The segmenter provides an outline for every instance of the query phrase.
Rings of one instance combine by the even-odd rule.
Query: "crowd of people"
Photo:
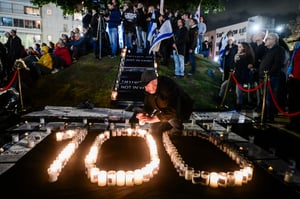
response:
[[[221,39],[219,48],[220,50],[220,60],[219,58],[220,69],[223,74],[222,83],[220,87],[219,100],[224,98],[225,88],[235,90],[236,102],[235,100],[236,110],[252,108],[259,112],[264,111],[264,120],[268,122],[273,122],[276,115],[280,112],[288,112],[291,119],[290,128],[296,128],[297,121],[300,122],[299,118],[300,112],[299,106],[295,103],[295,99],[299,99],[299,95],[296,93],[299,88],[295,82],[299,82],[299,50],[296,45],[292,52],[283,40],[277,33],[270,33],[260,32],[252,36],[251,42],[247,42],[235,43],[233,31],[228,31],[226,35]],[[264,110],[262,110],[263,100],[265,95],[265,105]],[[262,83],[267,84],[266,88],[259,86]]]
[[[209,57],[212,46],[213,36],[210,41],[204,40],[204,35],[206,31],[206,24],[203,16],[196,17],[188,12],[173,11],[166,9],[161,10],[159,6],[151,5],[147,7],[140,3],[134,4],[127,0],[121,9],[118,0],[113,0],[107,4],[108,11],[101,10],[97,7],[86,9],[82,21],[82,30],[76,28],[70,32],[70,35],[62,34],[60,39],[55,43],[51,42],[42,44],[36,43],[34,47],[24,48],[16,30],[5,33],[8,41],[0,46],[2,67],[1,74],[1,85],[5,85],[14,70],[15,60],[22,58],[29,69],[32,79],[36,80],[46,74],[50,74],[69,66],[85,55],[93,51],[95,58],[99,59],[103,56],[116,57],[122,47],[137,53],[149,53],[149,49],[157,33],[166,20],[170,20],[174,36],[162,41],[158,52],[154,52],[163,65],[169,66],[173,60],[174,66],[174,78],[182,78],[186,76],[193,76],[196,72],[195,54],[201,54],[205,57]],[[252,41],[239,43],[235,41],[234,32],[228,31],[219,43],[220,69],[223,74],[222,82],[220,88],[219,97],[222,98],[228,83],[230,88],[234,87],[236,95],[236,109],[240,110],[246,106],[252,106],[258,110],[262,108],[263,89],[259,89],[254,93],[247,93],[247,102],[245,102],[245,93],[242,88],[253,88],[263,81],[266,73],[270,82],[272,93],[267,88],[266,97],[266,119],[272,122],[278,111],[273,99],[275,97],[280,107],[286,107],[292,95],[290,89],[290,80],[299,78],[297,66],[299,58],[299,53],[295,53],[291,57],[291,52],[278,34],[260,32],[252,36]],[[238,84],[234,85],[229,79],[233,70]],[[118,31],[121,24],[123,29],[122,44],[120,40]],[[153,24],[157,25],[153,34],[150,30]],[[297,92],[292,94],[298,96]]]
[[[206,26],[203,16],[196,18],[192,14],[187,12],[173,11],[166,9],[160,10],[159,6],[150,5],[147,7],[140,3],[134,4],[130,1],[125,1],[122,8],[117,0],[113,0],[107,3],[108,10],[99,10],[99,5],[90,9],[86,8],[82,19],[82,30],[76,28],[68,34],[62,34],[58,41],[46,43],[36,43],[35,46],[23,47],[21,39],[17,35],[17,31],[6,32],[7,42],[1,45],[1,61],[5,69],[1,74],[1,82],[4,84],[11,74],[16,60],[21,58],[31,70],[32,79],[36,80],[42,75],[51,73],[68,66],[72,63],[77,61],[80,57],[93,51],[95,58],[100,59],[104,56],[108,56],[114,58],[120,51],[120,49],[125,47],[129,50],[139,53],[148,53],[155,36],[162,24],[168,19],[171,21],[173,32],[175,36],[162,42],[161,47],[157,55],[161,59],[161,63],[165,65],[170,65],[172,59],[176,66],[174,70],[174,76],[181,78],[187,73],[187,75],[193,75],[195,71],[195,61],[194,57],[195,53],[202,54],[207,58],[212,45],[212,41],[203,40],[206,30]],[[153,34],[149,32],[149,25],[155,23],[156,27]],[[122,24],[123,38],[119,39],[119,28]],[[190,64],[192,67],[187,71],[184,67]],[[119,42],[120,40],[124,43]]]

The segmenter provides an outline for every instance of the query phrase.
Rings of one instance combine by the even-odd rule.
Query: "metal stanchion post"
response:
[[[263,97],[262,101],[263,100],[262,104],[261,117],[261,126],[262,126],[264,121],[264,117],[266,102],[266,93],[267,89],[268,77],[268,71],[264,71],[265,75],[264,76],[264,84],[263,93]]]
[[[21,107],[21,111],[26,111],[25,107],[24,109],[23,98],[22,93],[21,82],[20,69],[18,66],[17,70],[18,76],[18,84],[20,96]]]
[[[98,34],[99,38],[98,37],[99,41],[98,40],[99,44],[98,44],[99,46],[99,59],[102,59],[102,30],[103,32],[102,27],[103,24],[102,23],[103,18],[102,20],[102,13],[100,13],[99,18],[98,26],[99,24],[98,30],[99,36]]]
[[[220,105],[221,109],[224,105],[224,102],[227,96],[228,91],[229,89],[231,77],[231,73],[234,71],[231,70],[228,78],[227,83],[223,97]]]

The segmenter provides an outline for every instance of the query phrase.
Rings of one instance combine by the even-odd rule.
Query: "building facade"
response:
[[[24,46],[27,47],[32,44],[36,42],[40,42],[41,40],[42,31],[41,22],[42,20],[39,7],[34,7],[31,3],[30,5],[30,0],[11,1],[5,0],[1,0],[0,5],[0,29],[1,41],[4,42],[8,39],[3,36],[5,32],[10,32],[12,28],[17,30],[17,34],[22,40]]]
[[[235,43],[247,42],[251,42],[251,39],[252,35],[260,31],[267,32],[275,31],[275,19],[259,16],[253,16],[255,17],[248,18],[248,20],[247,21],[219,28],[215,30],[206,32],[205,37],[207,38],[211,38],[209,37],[214,36],[213,46],[212,51],[212,56],[211,58],[216,61],[218,60],[219,56],[219,47],[220,41],[223,35],[227,35],[225,34],[229,31],[232,31],[234,34]]]
[[[82,22],[81,23],[82,17],[80,13],[72,15],[63,15],[63,11],[58,7],[54,4],[48,4],[40,8],[31,4],[29,0],[9,1],[11,0],[1,0],[0,5],[0,34],[1,36],[0,41],[4,43],[6,42],[6,38],[3,36],[5,32],[10,32],[11,29],[17,29],[17,34],[22,40],[24,47],[27,48],[30,46],[34,46],[35,43],[47,43],[50,41],[57,42],[63,32],[64,33],[69,35],[71,30],[77,27],[81,30]]]

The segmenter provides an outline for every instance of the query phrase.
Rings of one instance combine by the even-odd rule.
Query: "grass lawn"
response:
[[[45,106],[75,106],[87,100],[95,105],[95,107],[112,108],[119,108],[112,104],[110,99],[112,90],[118,71],[120,57],[112,58],[105,57],[100,60],[95,59],[93,53],[92,53],[80,58],[78,62],[74,63],[69,67],[59,71],[57,73],[45,76],[35,82],[33,86],[22,88],[24,107],[32,109],[41,109]],[[175,79],[175,81],[185,89],[195,101],[194,110],[213,110],[217,108],[219,104],[214,100],[218,93],[221,82],[221,73],[219,72],[217,64],[206,59],[197,56],[196,61],[196,72],[193,76],[189,77],[187,75],[182,79]],[[173,76],[174,72],[174,66],[172,63],[170,66],[158,65],[158,71],[159,75]],[[190,70],[190,65],[186,66],[186,71]]]

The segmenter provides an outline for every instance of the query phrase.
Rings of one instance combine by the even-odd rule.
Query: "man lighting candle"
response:
[[[188,120],[192,111],[193,107],[193,101],[189,95],[172,79],[168,77],[164,76],[158,76],[154,69],[146,69],[141,76],[141,86],[143,86],[145,90],[144,105],[143,112],[137,113],[136,117],[139,121],[140,124],[146,123],[150,123],[151,131],[153,133],[160,133],[167,130],[174,134],[181,134],[183,127],[183,121]]]

